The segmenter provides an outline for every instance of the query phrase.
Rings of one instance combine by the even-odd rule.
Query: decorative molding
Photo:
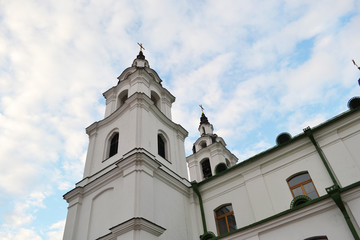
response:
[[[77,198],[79,198],[77,199],[79,200],[72,204],[78,203],[80,202],[80,198],[83,193],[84,190],[83,187],[78,186],[76,187],[70,191],[63,195],[63,198],[70,204],[70,201],[71,202]],[[69,204],[69,208],[70,206]]]
[[[89,177],[85,178],[77,184],[76,188],[75,188],[64,195],[64,199],[69,203],[75,199],[79,198],[76,203],[80,201],[83,197],[99,189],[106,184],[121,176],[127,175],[134,171],[141,171],[153,177],[155,176],[166,183],[171,185],[178,191],[187,196],[189,196],[189,191],[190,183],[185,179],[181,177],[164,165],[145,149],[141,148],[135,148],[127,153],[120,159],[104,169]]]
[[[301,205],[309,201],[311,201],[311,198],[308,197],[304,195],[300,195],[296,197],[291,201],[290,206],[291,210],[292,209]]]
[[[158,225],[157,224],[142,217],[134,217],[109,229],[112,232],[104,236],[97,238],[97,240],[114,240],[119,236],[128,232],[133,231],[144,231],[149,233],[157,237],[164,233],[166,230],[165,228]]]
[[[274,228],[280,227],[293,221],[297,221],[305,218],[309,216],[318,214],[335,209],[335,203],[328,198],[324,199],[320,199],[315,203],[302,207],[299,209],[292,210],[288,210],[268,218],[241,228],[221,238],[225,240],[236,239],[246,239],[254,235],[258,235],[271,229],[276,229]]]

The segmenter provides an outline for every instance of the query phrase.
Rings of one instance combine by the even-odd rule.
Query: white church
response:
[[[140,51],[132,66],[124,70],[118,78],[118,83],[103,94],[106,99],[105,118],[85,128],[89,138],[89,144],[83,178],[74,189],[65,194],[64,198],[69,204],[63,240],[204,240],[215,239],[258,240],[360,240],[360,117],[359,98],[353,98],[349,103],[349,110],[313,128],[307,127],[303,133],[293,137],[286,133],[280,134],[277,139],[277,145],[246,160],[238,163],[238,158],[227,149],[224,139],[214,133],[213,126],[203,112],[200,118],[199,137],[195,142],[190,156],[185,156],[184,141],[188,133],[183,127],[171,120],[171,107],[176,98],[162,86],[161,80]]]

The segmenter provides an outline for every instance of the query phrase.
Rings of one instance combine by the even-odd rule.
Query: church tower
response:
[[[105,118],[90,125],[85,129],[89,137],[89,144],[85,166],[83,180],[77,183],[75,188],[64,195],[64,199],[69,203],[64,236],[64,240],[107,239],[127,240],[132,239],[192,239],[191,231],[188,226],[189,220],[185,212],[189,212],[190,185],[187,180],[187,172],[185,159],[184,140],[188,134],[184,128],[171,120],[171,107],[176,98],[161,85],[162,81],[156,72],[151,68],[141,49],[139,54],[133,62],[131,67],[124,70],[118,78],[118,83],[103,94],[106,100]],[[165,209],[172,209],[171,214]]]
[[[190,174],[190,180],[199,182],[225,170],[230,167],[234,166],[238,160],[236,156],[229,151],[226,147],[225,141],[220,137],[213,133],[214,129],[212,124],[208,120],[203,111],[200,120],[200,124],[198,129],[200,133],[200,137],[197,139],[193,145],[193,154],[187,157],[187,161]]]

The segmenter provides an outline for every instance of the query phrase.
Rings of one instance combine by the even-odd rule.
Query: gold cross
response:
[[[201,103],[200,105],[199,105],[202,111],[202,114],[204,114],[204,109]]]
[[[140,52],[142,52],[142,50],[146,50],[145,49],[142,44],[143,43],[137,43],[140,47]]]

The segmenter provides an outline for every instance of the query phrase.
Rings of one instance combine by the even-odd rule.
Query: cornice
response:
[[[269,230],[277,228],[294,221],[298,221],[307,217],[311,215],[315,215],[336,208],[335,204],[327,195],[325,198],[321,198],[316,201],[311,201],[307,204],[305,204],[296,208],[285,211],[249,225],[240,228],[231,233],[225,234],[214,239],[246,239],[260,234]]]
[[[142,108],[147,110],[151,109],[155,116],[165,124],[172,128],[177,130],[178,134],[181,134],[184,138],[188,136],[188,132],[180,125],[175,123],[171,120],[155,106],[150,98],[146,94],[142,93],[135,93],[129,97],[124,104],[123,107],[119,108],[107,117],[105,119],[95,122],[86,128],[86,133],[89,135],[93,134],[93,131],[100,127],[110,123],[116,120],[119,116],[125,112],[128,107],[137,108],[135,107]]]
[[[69,203],[76,198],[82,195],[83,191],[83,187],[75,187],[75,188],[71,190],[65,194],[63,196],[64,199]]]
[[[228,174],[232,171],[237,171],[234,169],[241,169],[240,171],[246,169],[254,167],[256,165],[268,164],[273,160],[275,160],[282,156],[291,154],[291,152],[301,150],[308,148],[311,144],[306,135],[303,133],[294,137],[288,142],[284,144],[275,146],[243,161],[223,172],[219,176],[216,175],[201,182],[198,184],[201,185],[207,183],[214,180],[218,177],[224,174]],[[354,121],[358,121],[360,118],[360,109],[353,109],[355,110],[350,110],[338,115],[322,124],[321,124],[311,129],[316,137],[320,137],[332,132],[331,128],[326,128],[334,124],[338,124],[337,129],[353,123]],[[315,152],[315,148],[314,150],[308,150],[307,154],[311,154]],[[186,157],[191,159],[196,153]]]
[[[171,184],[177,191],[182,193],[184,196],[189,197],[190,195],[190,189],[191,185],[189,181],[169,171],[169,169],[165,169],[163,165],[160,169],[160,170],[156,171],[155,177],[167,184]]]
[[[186,157],[187,162],[188,161],[191,161],[192,159],[196,160],[200,159],[198,157],[207,152],[209,153],[209,156],[214,156],[210,154],[215,151],[224,151],[230,156],[238,160],[238,159],[235,155],[231,153],[229,149],[228,149],[220,142],[216,142],[211,144],[206,147],[199,150],[197,152],[190,155]],[[202,160],[201,158],[200,160]]]
[[[134,217],[109,229],[112,232],[104,236],[98,238],[95,240],[114,240],[119,236],[131,231],[137,231],[135,230],[145,231],[157,237],[158,237],[166,230],[165,228],[158,225],[157,224],[142,217]]]
[[[181,177],[169,169],[159,161],[150,153],[146,149],[140,148],[134,148],[134,149],[125,154],[122,158],[108,166],[100,171],[89,177],[87,177],[80,181],[75,188],[64,195],[64,199],[69,203],[78,197],[80,199],[85,196],[96,191],[108,183],[118,178],[118,177],[127,175],[135,171],[140,171],[152,176],[156,177],[166,183],[171,185],[180,192],[188,197],[190,184],[187,180]]]

